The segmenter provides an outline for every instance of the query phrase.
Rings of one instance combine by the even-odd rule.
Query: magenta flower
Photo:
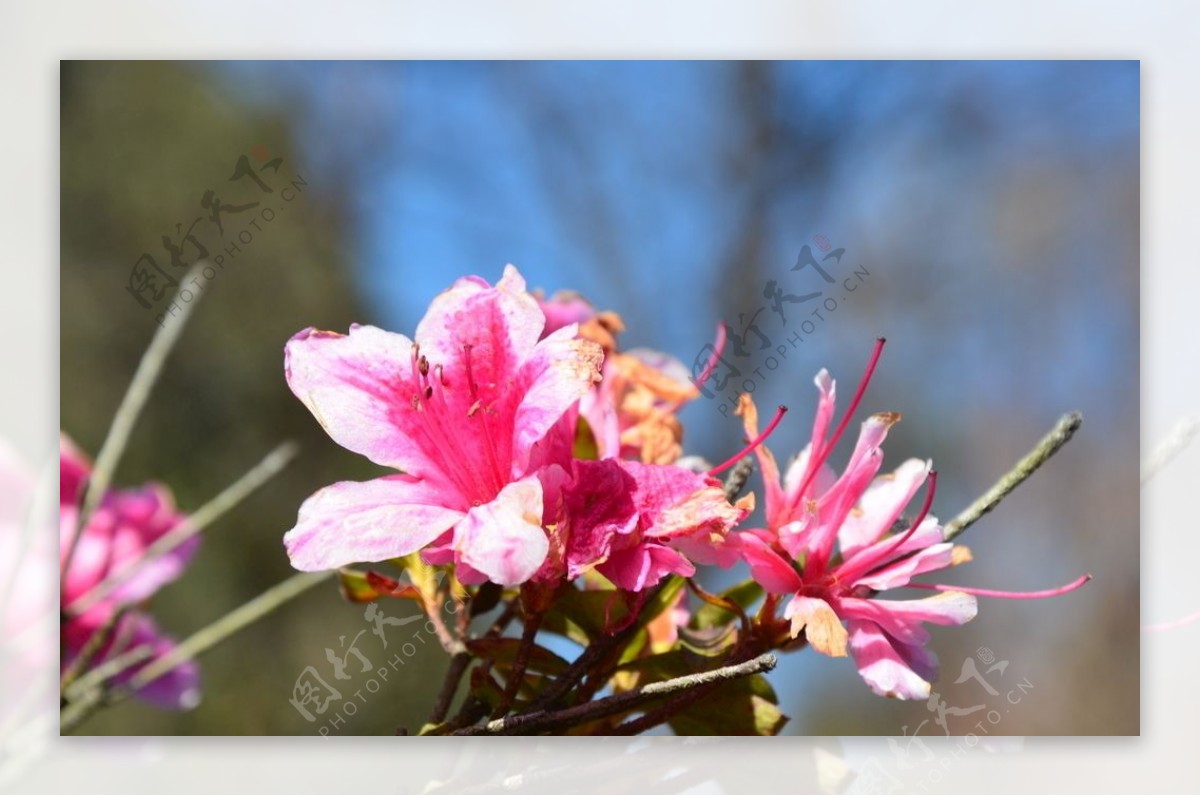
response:
[[[756,580],[771,594],[792,596],[782,615],[790,620],[793,638],[803,631],[810,646],[830,656],[852,655],[863,678],[876,694],[904,699],[925,699],[937,674],[937,657],[926,648],[930,638],[925,624],[961,625],[976,616],[976,596],[1041,597],[1064,593],[1084,584],[1088,575],[1060,589],[1030,594],[990,591],[910,582],[914,577],[971,560],[968,549],[945,541],[941,526],[929,512],[937,480],[928,462],[910,459],[889,475],[877,477],[882,461],[882,441],[900,415],[892,413],[875,414],[862,424],[859,440],[840,478],[825,463],[861,400],[882,348],[881,340],[847,414],[831,436],[828,431],[835,410],[835,385],[824,370],[815,378],[820,395],[811,442],[781,477],[771,453],[761,446],[757,451],[765,482],[767,527],[748,530],[735,536]],[[907,586],[939,590],[936,596],[914,600],[879,599],[878,593]],[[928,478],[929,486],[917,517],[902,530],[897,527],[903,512]],[[749,396],[743,396],[741,408],[748,435],[757,436],[757,413]]]
[[[671,573],[689,577],[695,573],[695,563],[729,565],[738,558],[738,549],[725,541],[729,531],[753,509],[752,497],[731,506],[717,480],[673,465],[647,465],[631,461],[606,459],[597,461],[574,461],[572,480],[562,488],[562,510],[556,530],[564,541],[560,565],[549,569],[550,578],[560,576],[562,569],[571,580],[594,568],[620,588],[636,593],[652,586]]]
[[[348,335],[306,329],[286,344],[286,375],[291,388],[336,442],[380,464],[403,472],[366,482],[340,482],[318,491],[301,506],[296,526],[284,536],[293,567],[310,571],[396,558],[420,550],[433,563],[456,561],[462,582],[492,581],[508,586],[528,580],[544,562],[550,545],[543,525],[544,491],[541,479],[551,465],[569,466],[573,433],[560,419],[598,379],[603,353],[596,343],[576,338],[576,326],[567,325],[539,340],[547,320],[516,269],[509,265],[495,287],[477,276],[461,279],[435,299],[416,331],[416,340],[368,326],[352,326]]]
[[[111,593],[65,623],[62,629],[62,666],[67,668],[90,638],[111,618],[119,605],[144,601],[162,586],[180,576],[199,542],[197,536],[155,561],[126,570],[141,559],[149,546],[187,520],[176,510],[169,490],[161,484],[149,484],[136,489],[110,491],[105,495],[80,534],[68,570],[62,573],[61,598],[64,610],[108,578],[129,571],[126,581]],[[65,435],[60,442],[60,564],[64,564],[78,525],[80,506],[91,466]],[[168,653],[174,645],[171,639],[161,635],[151,617],[140,610],[128,613],[114,630],[112,640],[91,665],[96,667],[106,659],[144,644],[153,650],[152,660]],[[182,709],[193,707],[199,702],[199,668],[194,662],[185,662],[141,689],[137,695],[157,706]],[[125,671],[116,682],[125,682],[146,663]]]

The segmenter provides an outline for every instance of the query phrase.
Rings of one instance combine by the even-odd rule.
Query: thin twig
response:
[[[60,690],[64,692],[70,686],[86,671],[91,664],[112,639],[118,625],[133,606],[119,606],[109,617],[88,639],[60,677]]]
[[[445,729],[452,730],[471,725],[488,715],[489,709],[487,703],[473,695],[468,693],[456,715],[448,722]],[[482,638],[488,639],[499,638],[517,614],[517,600],[508,601],[504,609]],[[494,658],[488,657],[481,661],[478,669],[485,677],[490,671],[494,662]]]
[[[1009,494],[1028,478],[1070,440],[1083,422],[1082,413],[1072,412],[1063,416],[1049,433],[1022,459],[969,507],[944,527],[944,538],[948,541],[954,539],[980,518],[992,510]]]
[[[98,710],[106,704],[106,697],[109,692],[103,689],[93,689],[85,693],[80,699],[70,703],[61,711],[59,731],[61,735],[65,735],[73,731]]]
[[[142,644],[113,657],[85,673],[75,682],[67,687],[63,692],[68,701],[76,701],[90,690],[104,686],[113,678],[152,657],[154,653],[153,647],[147,644]]]
[[[185,288],[181,287],[174,302],[181,312],[172,316],[170,323],[162,323],[141,359],[131,382],[115,414],[111,425],[98,454],[87,485],[75,532],[72,536],[61,567],[62,572],[69,571],[83,529],[108,490],[131,433],[171,351],[179,338],[189,316],[199,300],[199,291],[189,291],[193,296],[192,300],[182,303],[180,296]],[[199,275],[207,263],[199,260],[185,275],[186,284]]]
[[[302,593],[333,576],[336,571],[313,573],[297,573],[193,634],[170,651],[136,672],[127,683],[114,690],[104,692],[105,704],[115,704],[131,696],[138,690],[155,681],[186,661],[193,659]]]
[[[631,613],[628,623],[611,634],[601,636],[592,641],[566,670],[552,681],[538,696],[526,711],[528,713],[545,710],[553,707],[589,674],[594,676],[593,667],[639,630],[642,624],[638,620],[638,613]],[[648,593],[642,605],[655,599],[665,585],[665,581]]]
[[[445,651],[452,656],[458,655],[466,650],[464,643],[450,632],[442,617],[439,609],[441,600],[439,594],[439,601],[433,605],[425,606],[423,599],[422,604],[426,609],[426,613],[435,629],[435,634]],[[460,607],[460,611],[466,610]]]
[[[634,690],[556,711],[542,711],[511,716],[491,721],[482,726],[466,728],[453,733],[457,735],[493,735],[543,732],[559,729],[564,729],[626,711],[661,697],[688,691],[711,684],[737,679],[772,670],[778,664],[775,654],[767,653],[746,662],[650,684]]]
[[[196,657],[245,627],[334,575],[334,571],[313,573],[298,573],[281,582],[187,638],[167,654],[159,658],[135,674],[130,680],[129,689],[134,692],[174,669],[179,664]]]
[[[1159,472],[1177,455],[1187,446],[1200,431],[1200,417],[1184,418],[1177,422],[1165,439],[1158,445],[1142,465],[1141,474],[1141,484],[1144,485]]]
[[[528,613],[525,618],[522,633],[513,664],[506,681],[505,688],[500,700],[492,714],[494,718],[499,718],[509,711],[517,695],[525,673],[537,633],[541,625],[542,613]]]
[[[141,556],[130,561],[65,607],[68,616],[78,616],[111,594],[151,563],[160,560],[215,522],[286,467],[297,455],[299,447],[295,442],[288,441],[279,445],[253,468],[190,516],[187,520],[151,544]]]
[[[115,688],[99,687],[83,692],[80,698],[66,706],[60,714],[60,733],[64,734],[78,726],[100,708],[121,702],[186,661],[193,659],[227,638],[304,592],[334,575],[335,571],[313,573],[299,573],[283,581],[192,635],[170,651],[134,673],[127,683]],[[119,670],[105,672],[106,678],[113,678],[140,664],[141,660],[135,647],[122,662],[123,666]]]

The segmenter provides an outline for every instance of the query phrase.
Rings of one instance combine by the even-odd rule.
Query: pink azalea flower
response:
[[[577,338],[575,326],[569,324],[542,338],[547,319],[517,270],[509,265],[495,287],[477,276],[461,279],[434,300],[412,339],[369,326],[353,326],[348,335],[307,329],[295,335],[286,347],[286,375],[291,388],[336,442],[380,464],[403,472],[366,482],[341,482],[318,491],[302,505],[296,526],[284,536],[293,567],[307,571],[331,569],[355,562],[379,562],[422,550],[430,563],[456,562],[461,581],[514,585],[529,579],[544,562],[550,546],[544,526],[543,480],[552,465],[569,465],[573,435],[561,418],[596,382],[603,354],[598,344]]]
[[[605,352],[601,379],[579,402],[578,413],[586,422],[595,441],[599,458],[617,458],[636,459],[648,464],[673,464],[682,456],[682,427],[675,413],[684,405],[700,395],[682,361],[663,353],[649,349],[618,350],[616,335],[624,330],[624,324],[616,313],[599,311],[577,293],[560,293],[549,299],[538,299],[547,319],[544,336],[571,323],[577,324],[579,337],[599,343]]]
[[[560,292],[548,299],[536,295],[539,306],[545,317],[543,337],[568,326],[580,326],[597,317],[599,313],[583,296],[572,292]]]
[[[762,446],[756,450],[766,485],[766,526],[735,535],[756,580],[771,594],[792,596],[784,611],[794,637],[803,631],[810,646],[826,655],[853,657],[864,680],[877,694],[904,699],[926,699],[937,674],[937,658],[926,646],[931,638],[924,625],[961,625],[973,618],[977,609],[975,596],[1041,597],[1068,592],[1086,582],[1088,575],[1061,589],[1025,594],[915,583],[912,578],[971,560],[968,549],[945,541],[942,528],[929,512],[937,480],[928,462],[910,459],[889,475],[877,477],[882,461],[882,444],[889,428],[900,419],[897,413],[876,414],[863,423],[857,444],[843,473],[838,477],[826,463],[861,399],[883,346],[881,340],[847,414],[831,436],[829,430],[835,410],[835,385],[824,370],[815,378],[820,395],[811,442],[781,477],[772,454]],[[877,594],[906,586],[939,590],[938,595],[916,600],[880,599]],[[901,531],[896,528],[902,514],[927,479],[929,485],[917,518]],[[751,399],[745,394],[740,409],[749,436],[757,437],[757,414]]]
[[[695,563],[729,565],[738,558],[738,549],[725,543],[728,532],[753,509],[752,497],[731,506],[718,480],[672,465],[647,465],[636,462],[607,459],[596,461],[575,460],[571,482],[565,483],[561,495],[562,510],[556,529],[564,541],[561,559],[538,579],[557,578],[563,570],[570,580],[593,568],[623,590],[640,593],[671,573],[689,577],[695,573]]]
[[[78,537],[69,570],[62,573],[61,598],[64,610],[110,576],[121,573],[141,559],[149,546],[187,520],[176,510],[169,490],[161,484],[148,484],[137,489],[113,490],[105,495]],[[156,561],[137,568],[120,587],[66,622],[62,630],[62,667],[68,667],[91,637],[109,620],[120,605],[145,601],[162,586],[180,576],[198,544],[197,536]],[[64,565],[78,525],[80,508],[91,465],[64,435],[60,443],[60,565]],[[90,666],[98,666],[103,660],[145,644],[153,650],[152,660],[168,653],[175,644],[160,633],[149,615],[140,611],[131,611],[116,626],[112,640]],[[195,706],[199,700],[199,668],[194,662],[185,662],[140,690],[138,696],[158,706],[183,709]],[[140,666],[126,671],[117,682],[123,682],[139,670]]]

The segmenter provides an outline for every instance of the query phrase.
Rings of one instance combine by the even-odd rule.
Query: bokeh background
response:
[[[297,463],[211,529],[189,575],[156,595],[154,609],[165,628],[184,636],[291,574],[280,540],[304,497],[333,480],[371,478],[379,470],[330,442],[282,381],[282,343],[305,325],[340,330],[357,321],[410,332],[433,295],[465,272],[495,279],[506,261],[518,264],[533,287],[577,289],[627,320],[626,346],[649,346],[691,361],[722,316],[734,324],[766,305],[762,290],[770,279],[796,295],[823,289],[813,270],[791,271],[803,246],[825,239],[846,252],[832,270],[839,282],[857,270],[869,276],[755,387],[760,407],[786,402],[793,410],[772,442],[777,454],[803,446],[814,402],[813,374],[825,366],[850,390],[877,336],[888,336],[888,349],[862,410],[903,412],[887,446],[891,466],[910,456],[932,457],[940,473],[936,513],[952,517],[1030,447],[1063,411],[1080,409],[1086,424],[1074,443],[964,538],[977,559],[947,576],[980,587],[1040,590],[1091,571],[1096,579],[1080,593],[1050,601],[981,601],[980,615],[965,628],[934,633],[945,676],[936,688],[951,707],[983,702],[977,683],[953,683],[963,660],[985,646],[1034,688],[991,729],[1002,734],[1138,734],[1138,296],[1139,72],[1137,62],[269,63],[191,64],[63,62],[61,76],[61,423],[84,449],[95,452],[156,322],[125,290],[129,268],[144,251],[166,266],[159,240],[205,213],[200,199],[211,188],[227,203],[272,202],[280,210],[212,279],[131,441],[117,481],[166,480],[186,509],[200,506],[285,438],[304,446]],[[325,649],[369,626],[330,586],[313,590],[204,657],[205,701],[193,712],[172,715],[130,702],[98,715],[82,731],[100,734],[303,734],[317,731],[287,701],[305,666],[327,669]],[[805,653],[792,656],[772,675],[793,735],[938,734],[927,706],[876,699],[848,663]],[[389,734],[426,716],[446,658],[429,646],[337,730],[341,734]],[[688,451],[718,460],[741,444],[741,431],[713,399],[685,409]],[[286,206],[245,179],[229,181],[240,156],[259,169],[263,155],[283,162],[262,178],[276,185],[305,182]],[[769,308],[758,317],[765,334],[779,345],[814,303],[787,305],[788,329]],[[201,240],[214,254],[247,225],[229,214],[225,241],[204,222]],[[368,634],[359,646],[377,665],[389,658]],[[956,733],[970,730],[978,716],[950,720]]]

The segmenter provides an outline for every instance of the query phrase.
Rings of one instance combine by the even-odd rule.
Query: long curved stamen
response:
[[[713,346],[713,352],[701,373],[693,382],[697,390],[702,390],[705,384],[715,370],[720,360],[727,342],[727,328],[724,321],[719,321]],[[666,414],[677,412],[688,399],[680,398],[668,403],[664,410]]]
[[[1090,573],[1086,573],[1069,584],[1053,589],[1030,592],[1019,592],[983,589],[941,584],[907,583],[908,587],[942,591],[956,591],[977,596],[1016,599],[1037,599],[1057,596],[1071,592],[1081,587],[1093,578]]]
[[[713,476],[729,468],[751,453],[768,438],[778,425],[787,411],[787,406],[780,405],[774,417],[764,431],[739,452],[724,462],[710,469],[708,475]]]
[[[834,448],[855,414],[864,396],[881,356],[883,348],[886,342],[886,338],[880,337],[876,341],[872,354],[864,374],[841,422],[834,432],[825,451],[830,451]]]
[[[823,465],[837,444],[862,400],[881,356],[887,338],[879,337],[876,341],[872,354],[865,371],[840,423],[826,444],[817,449],[818,440],[814,440],[806,475],[800,487],[794,494],[792,503],[793,507],[798,505]]]
[[[695,385],[698,389],[702,388],[715,370],[718,363],[724,351],[727,340],[727,327],[724,321],[719,321],[717,327],[716,335],[713,347],[713,353],[706,365],[704,369],[696,380]]]

